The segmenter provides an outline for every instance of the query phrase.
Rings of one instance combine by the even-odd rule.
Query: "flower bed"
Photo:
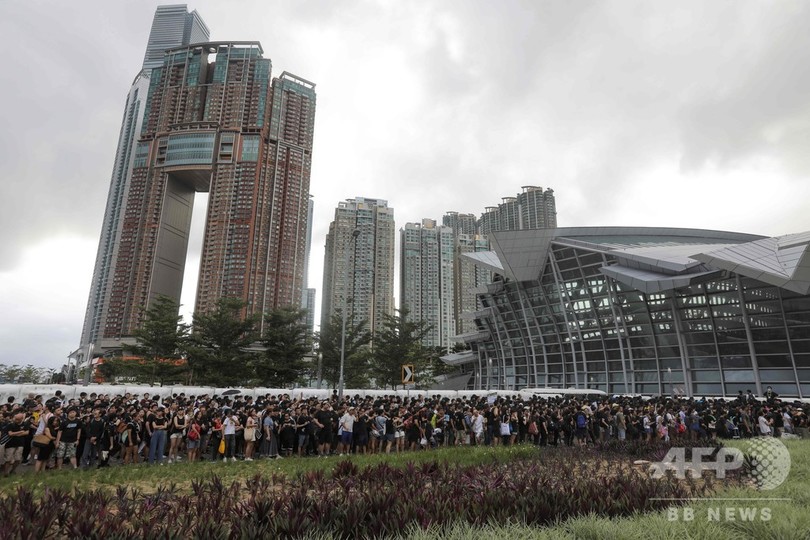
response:
[[[257,476],[227,484],[217,477],[192,482],[191,493],[182,494],[174,486],[164,487],[149,495],[121,486],[114,494],[101,491],[74,491],[48,490],[38,499],[25,487],[0,502],[0,537],[27,538],[72,537],[115,539],[136,536],[146,538],[204,538],[297,537],[313,533],[345,538],[399,535],[412,526],[426,528],[452,524],[460,520],[479,525],[509,521],[543,525],[575,515],[625,516],[666,507],[671,503],[660,499],[694,497],[711,488],[707,484],[679,481],[671,477],[655,480],[633,466],[630,457],[585,449],[567,448],[539,453],[535,458],[481,465],[461,466],[432,462],[394,467],[385,463],[360,469],[349,459],[337,462],[332,471],[311,470],[291,479],[282,475]]]

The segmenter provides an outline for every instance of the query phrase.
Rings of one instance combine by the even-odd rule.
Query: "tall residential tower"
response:
[[[113,286],[113,274],[122,238],[122,226],[124,219],[124,212],[129,196],[135,150],[142,130],[148,92],[153,68],[162,66],[165,49],[186,45],[192,42],[208,40],[209,30],[196,11],[188,12],[185,5],[158,6],[155,13],[142,67],[134,80],[127,96],[110,185],[82,334],[80,351],[92,343],[98,343],[102,337],[109,307]]]
[[[455,325],[454,286],[454,230],[446,226],[437,226],[435,220],[423,219],[421,224],[408,223],[400,231],[401,264],[400,281],[400,307],[408,311],[408,319],[415,321],[423,321],[429,325],[430,329],[423,340],[423,345],[430,347],[442,347],[448,350],[452,345],[451,338],[456,334]]]
[[[324,268],[321,328],[325,328],[332,316],[339,313],[347,304],[347,315],[355,321],[366,320],[370,331],[375,332],[381,329],[384,315],[392,315],[394,311],[393,287],[394,279],[394,252],[395,232],[394,213],[385,200],[357,197],[339,203],[327,235]]]
[[[182,42],[163,53],[161,64],[149,73],[148,94],[136,118],[141,121],[127,132],[138,142],[127,150],[128,169],[124,169],[120,201],[116,203],[118,241],[106,261],[106,288],[103,295],[97,295],[95,278],[88,311],[96,332],[83,335],[83,343],[93,343],[105,349],[116,347],[138,327],[149,304],[159,294],[179,301],[195,192],[210,192],[203,241],[195,310],[201,313],[211,309],[222,296],[243,299],[248,314],[263,313],[279,306],[300,306],[304,286],[310,170],[315,108],[315,85],[286,71],[273,80],[270,63],[258,42]],[[182,39],[189,40],[202,35],[195,29],[198,16],[183,26]],[[164,40],[166,24],[158,24],[159,9],[153,29]],[[96,296],[103,298],[101,311],[93,305]],[[156,61],[147,49],[146,61]]]

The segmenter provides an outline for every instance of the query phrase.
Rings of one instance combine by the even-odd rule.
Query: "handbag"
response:
[[[224,454],[225,452],[225,440],[223,439],[221,439],[218,449],[218,453],[220,454]]]
[[[34,446],[40,447],[44,447],[50,445],[51,439],[47,435],[43,434],[39,434],[34,436],[32,441]]]

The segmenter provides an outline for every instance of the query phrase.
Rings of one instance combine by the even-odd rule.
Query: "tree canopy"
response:
[[[257,316],[245,316],[245,303],[239,299],[223,297],[218,301],[213,311],[206,313],[195,313],[193,320],[193,332],[190,336],[188,350],[188,363],[192,373],[193,384],[221,386],[232,386],[247,383],[251,378],[251,369],[258,352],[249,348],[257,339]]]
[[[344,372],[344,384],[346,388],[361,388],[366,387],[370,384],[369,369],[371,356],[368,346],[371,341],[371,335],[367,328],[367,321],[361,320],[357,322],[347,320],[345,343]],[[339,382],[340,364],[342,319],[341,312],[336,312],[331,318],[327,326],[322,327],[318,339],[318,351],[321,355],[322,369],[322,378],[333,388],[337,388]]]
[[[384,315],[383,329],[375,334],[372,371],[378,386],[392,389],[401,384],[402,364],[413,364],[417,372],[417,384],[420,373],[425,375],[430,359],[430,351],[422,345],[422,340],[431,328],[425,321],[414,321],[408,320],[408,309],[397,310],[394,315]]]
[[[264,337],[261,342],[265,349],[264,353],[256,356],[252,361],[254,376],[258,385],[276,388],[282,388],[301,381],[306,367],[303,358],[309,351],[309,331],[305,322],[306,310],[287,307],[283,307],[270,312],[265,317]]]
[[[179,311],[180,306],[174,299],[161,295],[156,297],[145,313],[141,325],[133,334],[136,340],[135,345],[124,345],[124,352],[138,358],[124,359],[120,357],[106,358],[97,368],[105,379],[113,379],[117,377],[130,377],[139,382],[158,382],[162,383],[179,382],[186,379],[188,370],[184,357],[189,335],[189,326],[181,322]]]

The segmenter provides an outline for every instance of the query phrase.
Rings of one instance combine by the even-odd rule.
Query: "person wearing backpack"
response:
[[[583,406],[580,411],[577,412],[575,419],[575,434],[578,446],[585,446],[587,442],[586,440],[588,428],[588,417],[587,412],[589,412],[589,408],[587,406]]]

